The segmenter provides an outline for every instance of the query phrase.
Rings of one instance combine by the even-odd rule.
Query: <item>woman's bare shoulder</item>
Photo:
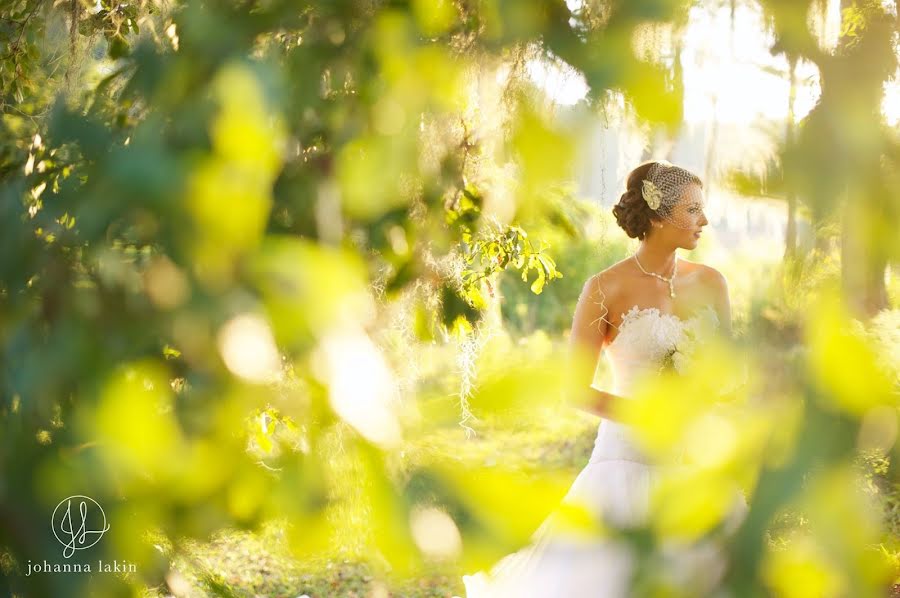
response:
[[[616,303],[616,299],[620,294],[622,290],[628,287],[628,279],[632,274],[628,267],[627,260],[623,259],[594,274],[585,282],[585,290],[595,302],[601,302],[607,309]]]
[[[626,273],[625,264],[625,259],[609,266],[603,270],[592,275],[587,281],[586,286],[590,285],[594,288],[601,288],[607,293],[613,291],[616,286],[620,285],[623,278]]]
[[[714,286],[727,283],[724,275],[715,268],[707,264],[701,263],[679,258],[682,268],[687,264],[686,273],[696,273],[700,278]]]
[[[691,286],[693,290],[692,293],[696,295],[698,300],[715,303],[726,302],[728,297],[728,285],[725,276],[715,268],[706,264],[684,260],[687,264],[685,275],[693,279]]]

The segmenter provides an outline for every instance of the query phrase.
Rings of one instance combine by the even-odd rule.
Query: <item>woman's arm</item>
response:
[[[573,364],[571,382],[567,387],[569,399],[579,408],[604,418],[611,418],[612,405],[618,397],[610,393],[598,390],[590,386],[597,364],[602,352],[609,325],[607,318],[608,310],[606,306],[604,288],[610,286],[603,272],[591,277],[585,284],[577,302],[569,339],[569,358]]]
[[[616,421],[616,417],[612,415],[613,406],[618,402],[622,400],[622,397],[605,391],[598,390],[592,387],[588,387],[589,394],[586,403],[578,405],[578,408],[603,418]]]

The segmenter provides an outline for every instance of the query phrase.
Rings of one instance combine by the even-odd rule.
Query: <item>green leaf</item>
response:
[[[120,35],[116,35],[109,41],[108,53],[110,58],[115,60],[128,56],[130,49],[128,42]]]
[[[533,282],[531,286],[531,290],[536,294],[541,294],[546,280],[545,272],[541,269],[537,269],[537,278]]]

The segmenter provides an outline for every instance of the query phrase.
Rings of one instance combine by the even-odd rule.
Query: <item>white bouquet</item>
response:
[[[698,344],[712,337],[718,325],[718,319],[715,311],[710,308],[701,311],[696,315],[685,321],[676,335],[671,347],[663,358],[660,370],[674,371],[680,375],[685,375],[691,367]]]

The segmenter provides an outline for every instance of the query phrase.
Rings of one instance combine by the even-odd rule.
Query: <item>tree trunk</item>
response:
[[[786,146],[791,147],[795,141],[795,107],[797,88],[797,79],[796,75],[797,57],[789,52],[788,57],[790,82],[786,134]],[[796,196],[792,190],[787,191],[787,219],[786,226],[784,259],[788,260],[795,257],[797,249]]]
[[[841,224],[841,276],[843,293],[849,307],[858,316],[868,318],[888,307],[886,284],[885,278],[887,263],[884,253],[878,246],[878,237],[873,220],[879,218],[879,209],[874,197],[876,192],[872,189],[861,188],[858,178],[853,188],[847,189]],[[841,17],[843,21],[845,10],[854,4],[854,0],[840,0]],[[845,41],[840,39],[839,45]]]
[[[843,292],[849,306],[856,314],[868,318],[889,307],[886,285],[887,258],[874,244],[878,242],[870,219],[878,218],[878,214],[870,212],[872,206],[856,197],[848,197],[844,207],[841,230],[841,268]]]

